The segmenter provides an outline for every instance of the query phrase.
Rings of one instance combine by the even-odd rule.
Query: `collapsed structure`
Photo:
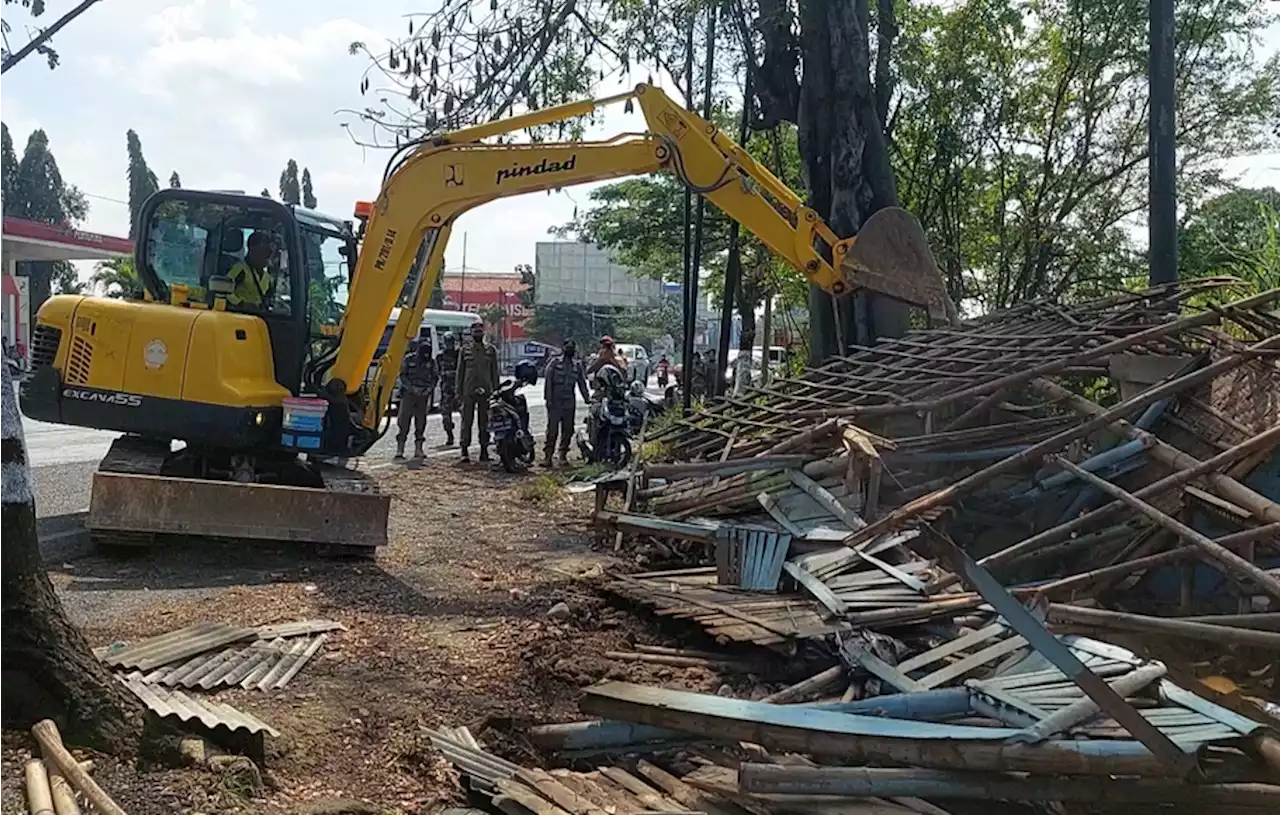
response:
[[[626,806],[716,812],[863,812],[855,798],[893,799],[903,811],[937,812],[925,799],[985,798],[1035,802],[1174,803],[1192,808],[1280,810],[1280,724],[1270,703],[1280,670],[1280,364],[1280,290],[1240,297],[1234,280],[1207,279],[1074,305],[1038,301],[954,327],[918,331],[810,369],[801,376],[715,402],[646,439],[644,463],[600,486],[626,495],[620,510],[596,502],[601,531],[704,549],[709,566],[604,576],[603,589],[668,617],[695,622],[722,643],[752,643],[813,666],[811,678],[762,698],[739,699],[619,683],[590,687],[581,708],[601,720],[534,729],[533,740],[546,749],[631,756],[584,778],[494,764],[473,740],[440,742],[469,777],[482,779],[505,812],[626,811]],[[599,795],[600,784],[622,790],[622,807]],[[668,665],[708,658],[640,654]]]

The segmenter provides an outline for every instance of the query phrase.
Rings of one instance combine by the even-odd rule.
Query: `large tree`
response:
[[[0,622],[0,659],[3,663],[2,704],[5,727],[28,728],[40,719],[51,718],[58,722],[68,743],[79,744],[118,755],[132,753],[141,746],[144,733],[144,708],[92,653],[86,640],[68,619],[45,570],[37,539],[35,506],[20,417],[8,366],[0,366],[3,431],[3,500],[1,525],[4,544],[0,549],[0,577],[3,618]]]
[[[7,179],[5,187],[4,214],[52,225],[76,225],[87,215],[88,205],[84,196],[75,186],[65,183],[49,146],[49,139],[43,130],[36,130],[30,135],[22,157],[14,170],[5,173]],[[30,303],[33,314],[49,295],[55,281],[59,291],[73,290],[76,284],[74,268],[66,262],[26,262],[18,264],[18,273],[30,278]],[[13,158],[7,154],[4,159],[7,164]]]
[[[130,235],[137,238],[137,222],[140,211],[145,200],[159,189],[157,177],[147,164],[143,154],[140,140],[135,131],[131,129],[126,132],[127,153],[128,157],[127,176],[129,189]]]
[[[304,167],[302,172],[301,181],[301,202],[303,206],[309,209],[314,209],[318,206],[318,201],[314,193],[312,178],[308,168]]]
[[[1179,272],[1183,277],[1200,277],[1214,275],[1232,275],[1247,281],[1260,291],[1280,286],[1280,191],[1273,188],[1252,189],[1240,188],[1211,198],[1190,211],[1181,226],[1179,237]]]
[[[967,0],[951,4],[911,4],[902,16],[896,88],[887,124],[902,200],[925,224],[954,299],[977,311],[1003,308],[1033,297],[1093,297],[1132,278],[1146,279],[1144,250],[1132,240],[1133,226],[1147,207],[1147,3],[1142,0]],[[1207,0],[1179,4],[1177,19],[1177,100],[1179,199],[1191,210],[1221,183],[1222,159],[1274,146],[1278,135],[1270,129],[1280,118],[1280,61],[1260,62],[1252,47],[1271,19],[1265,0]]]
[[[360,86],[380,102],[361,113],[377,129],[394,131],[396,141],[445,127],[494,119],[527,108],[543,107],[589,95],[610,75],[626,78],[641,69],[685,77],[689,28],[705,14],[724,11],[732,25],[721,25],[728,54],[718,64],[743,64],[753,76],[759,114],[753,125],[764,130],[785,121],[797,125],[811,204],[840,235],[853,235],[872,211],[898,202],[882,128],[891,87],[889,63],[896,31],[891,0],[877,3],[879,27],[873,30],[869,0],[835,3],[824,0],[693,0],[671,3],[639,3],[632,0],[521,0],[491,5],[491,13],[479,13],[469,0],[444,0],[437,11],[419,15],[406,37],[378,54],[355,42],[351,50],[374,58]],[[887,302],[862,311],[862,332],[896,333],[905,326],[905,309]],[[835,332],[827,295],[814,293],[815,353],[833,353]],[[843,313],[852,326],[855,309],[845,302]],[[574,134],[573,123],[553,130],[557,134]],[[871,40],[875,36],[877,57],[873,77]]]
[[[301,204],[302,196],[299,177],[298,166],[295,160],[289,159],[285,168],[281,173],[279,184],[280,200],[287,204]]]

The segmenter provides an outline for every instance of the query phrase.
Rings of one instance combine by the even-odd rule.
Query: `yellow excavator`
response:
[[[855,238],[840,238],[790,189],[714,126],[680,106],[655,86],[640,85],[625,94],[550,108],[407,143],[391,157],[376,201],[356,204],[357,224],[257,196],[176,189],[161,190],[146,201],[139,215],[135,264],[146,291],[141,302],[69,295],[52,297],[39,309],[32,341],[32,372],[20,394],[23,411],[34,419],[123,432],[95,472],[88,527],[97,540],[113,543],[145,543],[164,535],[294,541],[357,550],[386,543],[389,500],[354,462],[386,432],[391,388],[441,269],[451,229],[458,215],[497,198],[665,170],[730,215],[814,283],[837,295],[864,287],[947,319],[949,302],[919,222],[900,209],[884,210],[868,220]],[[590,114],[600,106],[629,100],[639,104],[649,130],[600,142],[492,144],[492,137]],[[230,275],[250,244],[270,245],[269,288],[253,306],[236,296]],[[393,308],[402,297],[409,303],[371,374],[370,368]]]

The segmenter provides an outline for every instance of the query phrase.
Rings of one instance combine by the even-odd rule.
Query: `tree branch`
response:
[[[47,28],[43,29],[24,46],[16,52],[8,55],[0,66],[0,74],[6,72],[33,52],[42,48],[52,36],[100,0],[83,0],[80,4],[69,11]]]

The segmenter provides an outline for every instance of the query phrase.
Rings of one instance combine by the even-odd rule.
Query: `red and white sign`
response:
[[[507,316],[500,327],[504,340],[522,340],[528,336],[521,323],[533,313],[522,301],[520,295],[526,287],[517,275],[447,274],[443,277],[444,308],[480,314],[495,305],[500,305]]]

